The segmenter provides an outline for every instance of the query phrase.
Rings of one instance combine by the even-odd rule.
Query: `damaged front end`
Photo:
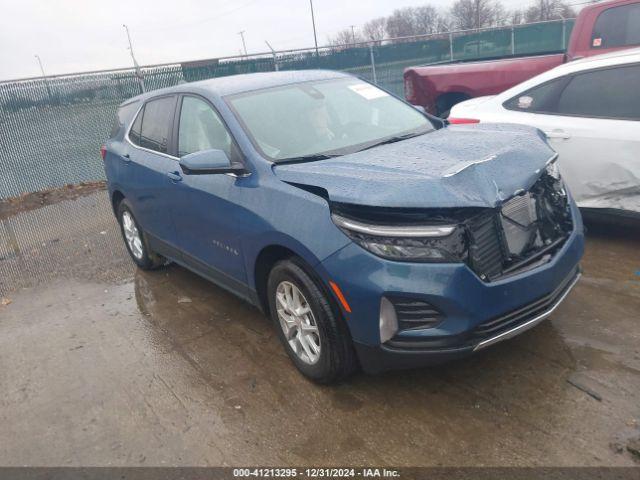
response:
[[[332,218],[335,224],[355,242],[377,256],[394,261],[415,262],[466,263],[484,282],[490,282],[532,269],[548,262],[561,247],[574,229],[567,193],[553,161],[546,168],[532,187],[515,195],[494,208],[476,208],[416,209],[382,208],[336,203],[332,203]]]

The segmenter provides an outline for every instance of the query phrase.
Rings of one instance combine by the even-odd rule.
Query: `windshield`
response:
[[[306,82],[244,93],[227,97],[229,103],[257,148],[268,158],[276,162],[299,160],[303,157],[311,159],[320,159],[326,156],[349,154],[398,137],[417,135],[431,131],[435,128],[427,118],[415,109],[380,89],[372,85],[354,78],[343,78],[327,81]]]

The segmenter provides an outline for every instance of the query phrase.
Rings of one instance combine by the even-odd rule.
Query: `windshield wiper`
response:
[[[314,154],[306,155],[298,157],[286,158],[278,161],[275,163],[280,164],[295,163],[316,161],[329,159],[337,157],[342,156],[342,154],[327,154],[323,153],[321,154]]]
[[[398,135],[374,143],[363,148],[357,151],[363,151],[377,147],[382,145],[389,144],[401,141],[418,136],[428,133],[433,130],[429,130],[422,132],[414,132],[402,135]]]
[[[276,164],[281,164],[305,162],[309,162],[334,158],[344,155],[345,153],[321,153],[317,154],[313,154],[297,157],[286,158],[277,161]],[[426,130],[428,131],[413,132],[384,139],[385,140],[378,141],[354,152],[346,152],[349,153],[355,153],[374,148],[378,146],[397,142],[422,135],[430,132],[434,130]]]

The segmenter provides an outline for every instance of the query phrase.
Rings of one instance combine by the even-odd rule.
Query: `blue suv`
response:
[[[120,105],[112,134],[102,150],[112,203],[129,253],[140,269],[155,269],[172,260],[254,304],[272,318],[289,357],[304,375],[323,384],[343,378],[360,366],[367,372],[431,364],[471,353],[530,328],[552,313],[579,278],[579,261],[583,252],[583,230],[580,215],[557,170],[556,155],[537,129],[511,125],[470,125],[450,126],[370,83],[339,72],[307,71],[241,75],[187,84],[143,94]]]

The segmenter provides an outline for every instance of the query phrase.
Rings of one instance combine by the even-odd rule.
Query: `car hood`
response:
[[[281,180],[294,185],[315,187],[325,189],[331,201],[368,206],[416,208],[496,207],[520,190],[530,188],[540,175],[542,170],[555,153],[548,145],[540,131],[526,126],[499,124],[481,125],[452,126],[410,139],[331,159],[312,162],[274,165],[274,172]]]

